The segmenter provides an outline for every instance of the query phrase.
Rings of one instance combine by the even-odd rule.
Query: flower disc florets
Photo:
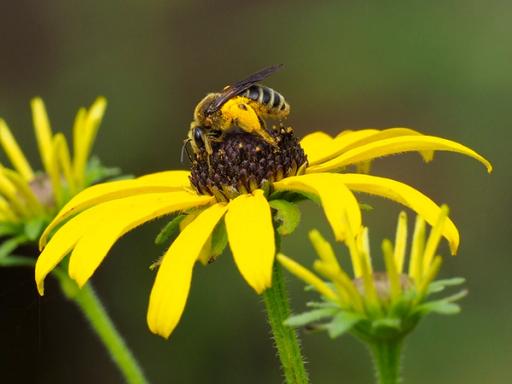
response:
[[[190,181],[198,193],[212,195],[219,200],[229,200],[243,193],[248,193],[260,188],[264,189],[273,182],[291,176],[303,173],[307,164],[307,158],[296,137],[291,127],[273,127],[271,133],[277,144],[277,148],[267,143],[258,135],[242,132],[233,132],[225,133],[220,141],[211,141],[213,153],[209,156],[205,149],[194,155],[192,163]]]

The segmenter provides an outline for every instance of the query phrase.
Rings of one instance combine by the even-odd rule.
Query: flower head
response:
[[[31,103],[35,134],[44,171],[34,171],[4,120],[0,118],[0,145],[10,161],[12,168],[0,166],[0,226],[2,235],[11,236],[10,240],[4,242],[0,250],[3,257],[22,243],[37,240],[45,227],[70,198],[94,182],[118,171],[102,168],[97,161],[89,162],[90,153],[106,107],[106,100],[100,96],[89,109],[81,108],[76,116],[73,128],[73,148],[72,156],[65,136],[61,132],[53,134],[43,101],[39,98],[34,98]]]
[[[369,245],[368,229],[364,228],[359,234],[353,233],[344,240],[351,260],[353,271],[349,272],[345,271],[338,261],[330,244],[316,230],[310,231],[310,239],[319,258],[314,263],[314,268],[325,280],[281,253],[277,256],[279,261],[292,273],[313,287],[321,295],[323,302],[309,303],[313,310],[293,316],[286,321],[289,326],[310,326],[327,331],[332,338],[349,331],[364,340],[372,342],[385,339],[401,339],[413,329],[422,316],[432,312],[447,314],[457,313],[460,309],[454,302],[465,295],[466,291],[441,299],[429,300],[429,296],[442,290],[447,287],[463,283],[465,279],[459,278],[435,281],[443,259],[436,254],[447,217],[448,208],[444,205],[427,239],[425,235],[425,222],[421,216],[417,216],[409,257],[408,267],[406,269],[407,227],[407,215],[402,211],[399,216],[394,245],[387,239],[382,242],[382,251],[385,268],[383,272],[374,271]]]
[[[228,133],[220,140],[213,141],[211,158],[205,150],[192,156],[192,171],[169,171],[147,175],[136,179],[106,183],[88,188],[70,201],[47,228],[40,240],[42,251],[36,266],[36,283],[42,295],[45,276],[70,252],[69,273],[81,286],[86,283],[116,241],[127,232],[152,219],[173,214],[177,215],[163,231],[159,240],[180,232],[157,264],[158,271],[150,298],[147,320],[151,331],[168,338],[181,317],[189,291],[193,268],[197,260],[206,264],[220,254],[228,243],[239,271],[248,284],[259,294],[269,287],[276,250],[275,229],[283,235],[292,232],[300,218],[295,204],[301,199],[311,199],[321,205],[337,240],[344,240],[347,236],[345,220],[357,232],[361,227],[361,211],[353,192],[365,192],[391,199],[411,208],[433,225],[441,209],[426,196],[408,185],[386,178],[354,173],[334,173],[354,164],[367,164],[374,158],[395,153],[420,150],[425,160],[432,160],[432,150],[447,150],[462,153],[478,159],[490,169],[490,164],[474,151],[457,143],[403,128],[343,132],[335,138],[319,131],[307,136],[300,143],[296,140],[292,128],[273,127],[271,133],[278,145],[278,149],[247,133]],[[447,238],[454,253],[460,239],[455,225],[447,218],[441,230],[441,235]]]

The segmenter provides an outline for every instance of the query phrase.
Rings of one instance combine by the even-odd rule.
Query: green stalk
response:
[[[401,355],[403,344],[402,338],[396,339],[381,340],[369,343],[369,348],[372,355],[377,377],[377,383],[382,384],[397,384],[401,382],[400,372],[401,374]]]
[[[107,313],[103,305],[90,284],[87,284],[80,289],[74,281],[69,278],[67,274],[59,268],[55,268],[54,275],[57,277],[64,295],[75,303],[81,311],[92,327],[109,353],[112,359],[122,373],[126,383],[133,384],[146,384],[148,382],[136,360],[110,318]]]
[[[287,293],[283,278],[281,266],[275,261],[273,271],[272,286],[265,291],[263,295],[268,321],[271,327],[273,336],[282,368],[287,384],[305,384],[309,382],[308,375],[305,368],[298,337],[294,329],[284,325],[284,321],[290,316],[290,310]]]

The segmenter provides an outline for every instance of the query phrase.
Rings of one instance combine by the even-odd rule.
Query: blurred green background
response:
[[[139,174],[183,167],[178,156],[195,104],[206,94],[269,64],[285,63],[286,69],[265,82],[285,95],[293,108],[289,121],[300,136],[317,129],[335,133],[344,129],[403,126],[463,142],[489,158],[496,168],[492,175],[470,158],[440,152],[428,167],[414,153],[376,161],[373,173],[408,182],[441,203],[447,202],[463,237],[458,258],[446,258],[442,275],[467,277],[470,294],[463,302],[463,312],[457,317],[428,317],[409,339],[405,359],[405,383],[512,383],[512,336],[510,228],[511,194],[510,154],[512,103],[512,3],[505,1],[365,1],[200,2],[196,1],[36,1],[20,0],[0,4],[0,116],[5,118],[33,162],[38,163],[29,108],[30,97],[43,96],[54,128],[69,133],[77,106],[91,103],[97,95],[105,95],[110,103],[94,150],[107,165],[119,165],[128,173]],[[196,267],[191,295],[183,318],[169,342],[151,334],[146,327],[145,312],[154,274],[147,268],[163,251],[151,243],[162,223],[157,221],[122,238],[93,278],[94,285],[153,383],[278,383],[282,381],[260,300],[242,280],[228,253],[207,268]],[[62,298],[56,285],[50,283],[43,299],[36,296],[31,270],[1,270],[0,275],[0,365],[3,382],[74,383],[121,383],[118,372],[78,311]],[[304,335],[303,343],[313,383],[371,383],[373,372],[365,348],[347,336],[332,342],[325,334]],[[310,266],[313,254],[304,234],[315,226],[329,234],[320,210],[305,203],[303,221],[297,233],[284,241],[284,251]],[[377,208],[364,217],[372,232],[374,253],[378,253],[381,237],[393,235],[398,206],[383,200],[363,198]],[[294,310],[303,311],[306,298],[302,283],[289,278]]]

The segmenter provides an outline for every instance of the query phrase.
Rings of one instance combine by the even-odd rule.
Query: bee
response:
[[[213,153],[211,142],[216,141],[222,141],[224,134],[238,128],[244,131],[258,136],[268,144],[277,147],[275,139],[268,133],[264,119],[281,120],[285,119],[290,113],[290,106],[281,94],[270,88],[257,83],[263,80],[273,73],[281,69],[283,65],[274,65],[263,69],[234,84],[226,86],[221,92],[210,93],[197,104],[184,146],[190,143],[193,152],[198,154],[203,146],[209,156]]]

